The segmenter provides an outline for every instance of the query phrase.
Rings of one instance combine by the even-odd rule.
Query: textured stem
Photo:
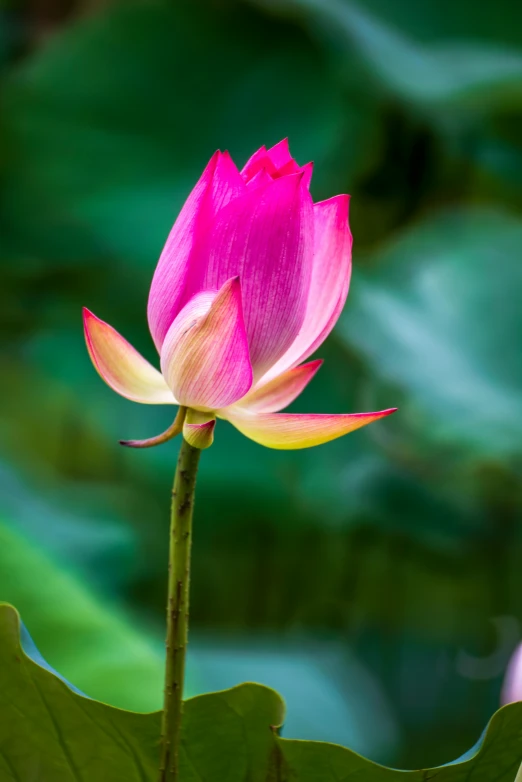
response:
[[[201,451],[193,447],[183,440],[180,449],[172,496],[171,524],[169,554],[169,569],[167,617],[166,662],[164,706],[162,720],[160,782],[179,782],[179,752],[181,731],[183,686],[188,631],[189,603],[190,558],[194,496],[197,471]]]

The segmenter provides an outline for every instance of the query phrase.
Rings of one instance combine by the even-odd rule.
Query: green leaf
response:
[[[153,778],[155,748],[158,732],[158,718],[148,718],[130,712],[120,711],[78,695],[53,674],[36,664],[23,653],[19,640],[19,617],[11,607],[1,606],[0,612],[0,765],[3,780],[21,782],[85,782],[97,779],[101,782],[141,782]]]
[[[244,684],[230,690],[201,696],[186,701],[181,746],[181,779],[185,782],[339,782],[355,779],[364,782],[423,782],[436,777],[438,782],[491,782],[512,782],[520,761],[520,743],[522,739],[522,703],[503,707],[492,719],[483,739],[466,759],[431,771],[404,772],[379,766],[342,747],[324,743],[280,739],[277,728],[283,720],[283,704],[276,692],[260,685]],[[13,607],[0,605],[0,766],[3,780],[11,782],[153,782],[157,776],[160,715],[126,712],[89,699],[71,690],[65,682],[26,654],[20,643],[19,617]]]
[[[312,28],[327,31],[327,37],[344,46],[353,73],[352,58],[354,51],[370,71],[379,85],[400,97],[423,107],[458,106],[483,112],[514,103],[518,105],[522,100],[522,53],[514,48],[468,40],[459,42],[421,43],[410,37],[407,33],[364,9],[363,5],[342,0],[277,0],[256,0],[260,4],[279,10],[283,8],[302,13]]]
[[[340,338],[364,355],[376,376],[407,393],[403,412],[422,439],[436,445],[464,450],[468,453],[507,458],[522,452],[522,368],[519,336],[522,332],[522,268],[520,261],[522,250],[522,222],[514,216],[494,211],[471,209],[442,214],[415,226],[372,257],[371,271],[355,273],[349,304],[342,317],[337,333]]]

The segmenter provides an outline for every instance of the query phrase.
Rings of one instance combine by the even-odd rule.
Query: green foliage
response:
[[[118,710],[76,694],[56,676],[36,664],[24,654],[20,645],[18,616],[12,608],[2,605],[0,612],[1,741],[0,762],[3,766],[2,779],[23,782],[31,778],[40,782],[67,782],[71,780],[122,780],[137,780],[154,779],[156,746],[159,724],[157,715],[149,719],[138,714]]]
[[[198,782],[209,779],[215,782],[335,782],[355,777],[362,782],[421,782],[436,777],[443,782],[464,782],[472,777],[477,782],[489,782],[493,777],[498,782],[510,782],[519,764],[522,714],[522,703],[506,707],[494,716],[480,744],[466,759],[435,770],[404,772],[379,766],[337,745],[281,739],[278,734],[284,715],[283,701],[274,691],[257,684],[245,684],[230,690],[197,697],[186,701],[180,759],[180,774],[183,782]],[[71,690],[67,684],[26,655],[20,644],[18,615],[12,607],[3,604],[0,610],[0,762],[4,766],[2,779],[18,782],[31,778],[35,782],[91,782],[152,782],[157,778],[159,714],[140,714],[123,711],[89,699]]]

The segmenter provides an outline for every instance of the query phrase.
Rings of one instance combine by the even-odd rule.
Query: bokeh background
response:
[[[244,439],[223,421],[218,425],[215,445],[202,459],[195,532],[189,689],[192,694],[253,679],[279,688],[289,704],[285,736],[342,742],[375,759],[401,768],[447,762],[469,749],[498,705],[503,669],[522,632],[522,4],[509,0],[480,4],[472,0],[189,0],[38,0],[0,3],[0,326],[0,598],[16,604],[46,659],[89,695],[128,708],[149,711],[161,704],[163,616],[169,499],[177,442],[146,452],[125,451],[117,439],[148,437],[168,427],[172,410],[131,404],[110,391],[94,372],[84,346],[80,313],[85,304],[155,360],[144,314],[149,283],[169,227],[213,150],[227,147],[240,165],[258,147],[287,137],[299,162],[316,161],[312,189],[315,199],[351,192],[354,263],[352,289],[340,323],[319,353],[327,363],[293,409],[322,412],[373,410],[396,405],[401,412],[349,437],[307,452],[270,452]]]

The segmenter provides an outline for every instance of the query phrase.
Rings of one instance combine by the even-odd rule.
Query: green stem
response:
[[[183,686],[188,630],[189,602],[190,560],[194,495],[197,471],[201,451],[182,440],[172,494],[167,614],[166,663],[164,705],[162,718],[160,782],[179,782],[179,755],[181,731]]]

